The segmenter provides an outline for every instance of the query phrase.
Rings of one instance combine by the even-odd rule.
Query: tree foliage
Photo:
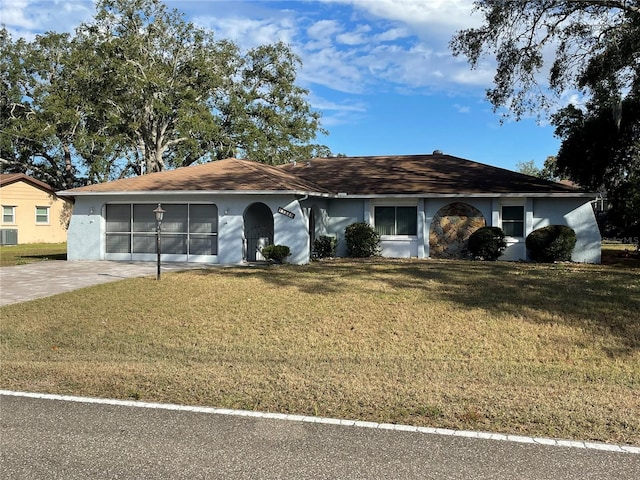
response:
[[[557,158],[557,169],[584,187],[594,191],[603,192],[606,196],[610,211],[603,226],[608,235],[637,235],[640,224],[640,98],[636,95],[629,95],[621,102],[621,112],[619,117],[610,109],[605,106],[594,104],[586,111],[569,105],[554,117],[557,135],[563,139]]]
[[[640,40],[640,0],[479,0],[473,5],[484,17],[483,26],[459,31],[450,43],[454,55],[465,55],[473,68],[477,68],[488,54],[497,61],[493,88],[488,90],[487,97],[495,108],[506,107],[518,118],[527,113],[539,113],[541,108],[551,108],[554,103],[549,93],[559,94],[568,89],[580,89],[615,99],[625,94],[637,83],[640,66],[638,59]],[[547,85],[540,83],[540,74],[547,74]]]
[[[496,62],[494,85],[486,93],[495,110],[503,107],[517,119],[529,113],[549,115],[562,142],[554,172],[575,181],[585,188],[605,189],[615,210],[614,215],[627,226],[640,224],[640,180],[640,159],[638,142],[640,126],[638,103],[640,96],[640,0],[481,0],[474,3],[483,16],[483,25],[458,32],[450,43],[454,54],[466,56],[474,69],[480,66],[487,55],[494,57]],[[585,102],[581,108],[571,105],[557,110],[562,93],[578,93]]]
[[[559,181],[562,177],[558,171],[556,164],[556,156],[548,156],[542,168],[538,168],[533,160],[530,160],[526,162],[520,162],[516,164],[517,171],[524,174],[551,181]]]
[[[328,148],[310,143],[321,130],[319,112],[313,111],[306,99],[307,91],[296,85],[296,70],[301,63],[286,44],[266,44],[242,53],[232,41],[214,39],[213,32],[188,23],[178,11],[169,11],[160,0],[98,0],[94,18],[78,27],[75,37],[49,32],[30,42],[20,39],[14,42],[4,28],[0,32],[2,115],[0,148],[3,168],[30,172],[61,189],[83,181],[77,177],[84,173],[85,181],[96,182],[133,174],[147,173],[234,156],[275,164],[313,156],[318,151],[326,153]]]

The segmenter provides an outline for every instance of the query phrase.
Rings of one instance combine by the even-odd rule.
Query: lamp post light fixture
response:
[[[157,269],[156,280],[160,281],[161,271],[161,225],[163,220],[163,216],[165,212],[162,208],[159,202],[157,208],[152,211],[155,215],[156,225],[156,239],[157,261]]]

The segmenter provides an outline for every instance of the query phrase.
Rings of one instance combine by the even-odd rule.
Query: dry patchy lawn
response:
[[[332,261],[301,267],[217,268],[165,274],[161,283],[149,278],[130,279],[41,300],[1,308],[0,386],[8,389],[171,402],[521,434],[640,444],[640,270],[570,264],[548,265],[443,261]]]
[[[58,243],[56,244],[34,244],[6,245],[0,246],[0,266],[5,266],[25,264],[39,261],[56,260],[66,260],[67,248],[67,243]]]

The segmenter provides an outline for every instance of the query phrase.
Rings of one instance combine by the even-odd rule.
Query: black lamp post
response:
[[[156,280],[160,280],[161,272],[161,226],[165,210],[163,210],[160,203],[158,203],[158,207],[152,211],[155,213],[156,227],[156,239],[157,261],[157,271]]]

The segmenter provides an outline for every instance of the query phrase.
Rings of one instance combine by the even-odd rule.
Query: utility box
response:
[[[0,229],[0,245],[18,245],[18,229]]]

